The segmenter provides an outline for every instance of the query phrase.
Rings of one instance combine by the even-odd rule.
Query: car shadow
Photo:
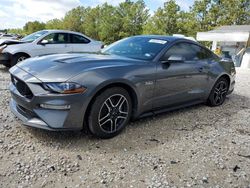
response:
[[[31,128],[27,128],[34,139],[49,147],[54,147],[60,150],[72,150],[94,152],[116,152],[130,150],[146,150],[152,147],[156,147],[167,142],[177,140],[196,131],[201,131],[209,126],[215,126],[217,122],[224,118],[230,117],[236,114],[239,110],[248,109],[250,108],[250,98],[236,94],[231,94],[222,106],[216,107],[209,107],[203,104],[201,104],[172,111],[140,119],[130,123],[124,131],[119,135],[111,139],[104,140],[95,138],[89,135],[84,134],[82,131],[74,132],[53,132]]]

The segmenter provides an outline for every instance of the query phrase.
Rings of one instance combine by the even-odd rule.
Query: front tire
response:
[[[111,138],[119,134],[125,127],[128,123],[130,119],[132,110],[132,104],[130,96],[128,92],[124,88],[118,87],[113,87],[107,89],[98,96],[95,99],[91,107],[88,119],[88,124],[90,132],[95,136],[104,139]]]
[[[24,60],[28,58],[29,58],[29,56],[24,54],[17,54],[15,55],[14,55],[11,61],[11,67]]]
[[[208,101],[207,101],[209,106],[219,106],[223,104],[226,98],[227,93],[229,88],[229,85],[228,80],[222,77],[222,78],[219,79],[215,84],[209,96]]]

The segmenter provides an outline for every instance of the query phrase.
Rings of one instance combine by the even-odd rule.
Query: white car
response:
[[[27,58],[32,57],[44,55],[55,54],[59,53],[82,52],[96,52],[100,51],[103,46],[102,42],[94,40],[80,33],[76,32],[61,30],[42,30],[29,35],[23,38],[19,41],[15,40],[0,40],[0,63],[8,67],[13,66],[19,62]]]

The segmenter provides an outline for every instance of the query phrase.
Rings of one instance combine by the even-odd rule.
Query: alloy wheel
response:
[[[214,89],[214,101],[216,105],[222,104],[224,102],[228,89],[227,83],[226,82],[222,80],[223,81],[218,82],[215,88]]]
[[[26,57],[24,56],[22,56],[17,59],[17,63],[22,61],[26,59]]]
[[[105,101],[101,107],[99,113],[98,120],[100,128],[105,132],[109,133],[113,133],[117,131],[121,126],[122,128],[123,123],[127,120],[129,111],[129,106],[128,101],[125,96],[124,96],[120,94],[116,94],[111,96],[107,99]]]

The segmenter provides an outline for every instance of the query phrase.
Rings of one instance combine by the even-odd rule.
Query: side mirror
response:
[[[44,39],[38,44],[45,45],[49,43],[48,40]]]
[[[167,62],[170,63],[177,63],[184,62],[184,60],[185,60],[183,56],[179,55],[172,55],[168,58]]]

